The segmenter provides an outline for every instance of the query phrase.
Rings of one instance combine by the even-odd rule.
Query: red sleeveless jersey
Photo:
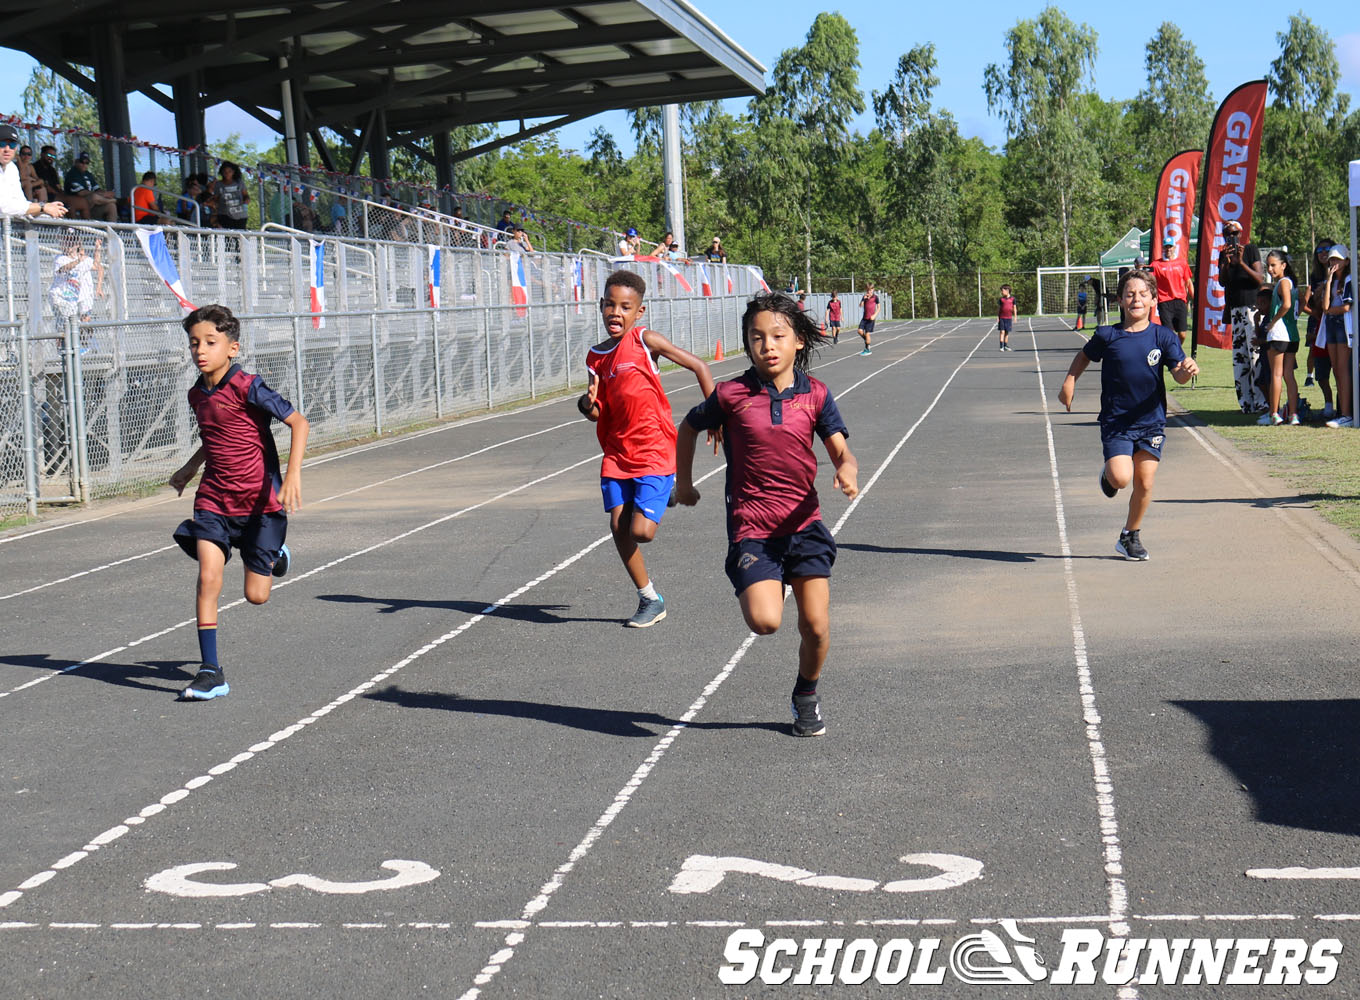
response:
[[[673,475],[676,468],[676,430],[669,401],[660,383],[659,370],[643,339],[645,327],[638,326],[625,333],[611,348],[590,348],[586,364],[599,378],[597,437],[604,452],[600,475],[605,478],[628,479],[652,475]]]

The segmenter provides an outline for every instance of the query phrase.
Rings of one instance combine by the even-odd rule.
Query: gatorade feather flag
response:
[[[748,266],[746,268],[751,275],[759,284],[762,290],[766,292],[770,291],[769,287],[760,271],[755,266]]]
[[[576,304],[576,311],[579,315],[582,311],[581,303],[584,299],[584,269],[582,260],[573,261],[572,270],[572,290],[573,300]]]
[[[1221,231],[1224,221],[1235,220],[1241,224],[1241,243],[1249,243],[1267,87],[1265,79],[1242,84],[1229,94],[1216,114],[1204,163],[1204,189],[1200,204],[1200,222],[1196,276],[1194,344],[1226,349],[1232,345],[1231,328],[1223,322],[1226,294],[1219,272],[1218,259],[1225,242]]]
[[[713,291],[710,277],[705,264],[701,262],[699,265],[701,281],[701,292],[704,297],[712,297]]]
[[[146,258],[156,273],[185,310],[192,310],[197,307],[186,298],[181,278],[175,263],[169,252],[162,227],[152,227],[137,229],[135,234]]]
[[[509,262],[511,281],[511,299],[513,304],[517,306],[516,315],[520,317],[526,317],[527,311],[528,296],[527,281],[523,257],[521,253],[511,253]]]
[[[693,288],[680,270],[667,261],[660,260],[661,266],[671,274],[685,291],[691,293],[693,292]]]
[[[312,325],[314,329],[324,328],[325,324],[324,314],[325,302],[324,266],[324,242],[315,240],[309,240],[310,256],[309,278],[310,292],[310,307],[313,314]]]
[[[441,285],[442,252],[440,247],[433,245],[427,245],[428,259],[428,291],[430,307],[436,309],[440,307]]]
[[[1177,260],[1189,261],[1190,226],[1193,219],[1203,157],[1200,150],[1188,150],[1176,154],[1167,161],[1160,175],[1153,209],[1150,253],[1158,255],[1168,239],[1177,247]]]

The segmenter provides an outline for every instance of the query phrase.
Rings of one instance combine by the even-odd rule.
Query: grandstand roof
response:
[[[527,131],[537,132],[607,110],[761,94],[764,68],[686,0],[606,0],[573,4],[562,0],[356,0],[286,4],[261,0],[17,0],[0,19],[0,45],[21,49],[70,78],[84,76],[75,66],[98,65],[101,29],[111,25],[121,37],[125,92],[143,91],[170,109],[174,104],[158,87],[199,71],[204,105],[232,102],[281,130],[281,81],[291,78],[302,89],[307,118],[301,127],[346,130],[381,109],[392,141],[409,141],[469,124],[557,117],[562,121]],[[283,54],[290,54],[288,69],[279,66]]]

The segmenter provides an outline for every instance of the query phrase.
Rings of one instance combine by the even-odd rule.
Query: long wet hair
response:
[[[806,371],[814,351],[829,341],[829,337],[821,331],[804,310],[800,309],[797,302],[787,294],[776,292],[758,293],[748,303],[742,319],[743,346],[748,357],[754,362],[754,358],[751,353],[749,336],[754,317],[760,313],[771,312],[783,315],[796,335],[802,339],[803,345],[796,353],[794,364],[795,369]]]

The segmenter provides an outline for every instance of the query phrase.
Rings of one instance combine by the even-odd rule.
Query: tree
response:
[[[1005,42],[1009,63],[1003,68],[993,63],[986,68],[984,87],[989,107],[1005,122],[1009,138],[1006,155],[1019,157],[1011,167],[1028,175],[1032,185],[1037,179],[1048,194],[1056,196],[1056,218],[1052,218],[1051,198],[1030,196],[1041,222],[1046,215],[1058,226],[1065,266],[1070,266],[1073,209],[1076,200],[1090,192],[1092,174],[1089,164],[1089,150],[1078,119],[1078,101],[1091,77],[1096,52],[1097,34],[1089,25],[1075,25],[1061,10],[1049,6],[1034,20],[1021,20],[1007,32]]]
[[[1321,207],[1331,203],[1343,205],[1339,165],[1352,157],[1354,150],[1339,148],[1336,142],[1349,105],[1349,96],[1338,92],[1340,69],[1331,36],[1301,13],[1290,16],[1287,30],[1276,35],[1281,51],[1272,65],[1267,79],[1275,100],[1272,108],[1283,113],[1269,116],[1263,142],[1263,163],[1271,164],[1265,186],[1271,202],[1272,213],[1283,219],[1307,214],[1307,241],[1308,248],[1315,245],[1322,224],[1333,225],[1330,212],[1320,213]],[[1276,240],[1287,234],[1277,231]]]
[[[939,298],[936,285],[935,240],[941,228],[952,224],[956,218],[958,199],[950,168],[961,146],[956,124],[948,113],[934,114],[931,109],[931,96],[940,79],[934,74],[936,63],[934,44],[917,45],[900,57],[894,77],[885,91],[872,94],[878,127],[893,148],[887,171],[892,208],[900,218],[916,218],[924,228],[926,244],[925,249],[937,319]]]
[[[92,96],[46,67],[39,65],[34,67],[22,94],[22,105],[25,118],[55,128],[77,128],[92,133],[99,133],[99,118],[96,102]],[[91,154],[91,170],[96,176],[104,177],[104,151],[101,144],[87,138],[82,138],[80,149]]]
[[[1145,64],[1148,86],[1137,95],[1132,110],[1139,118],[1138,129],[1148,147],[1157,151],[1163,162],[1176,152],[1188,149],[1203,149],[1207,141],[1215,106],[1210,94],[1203,60],[1198,57],[1194,44],[1172,22],[1162,22],[1156,35],[1146,44]]]

